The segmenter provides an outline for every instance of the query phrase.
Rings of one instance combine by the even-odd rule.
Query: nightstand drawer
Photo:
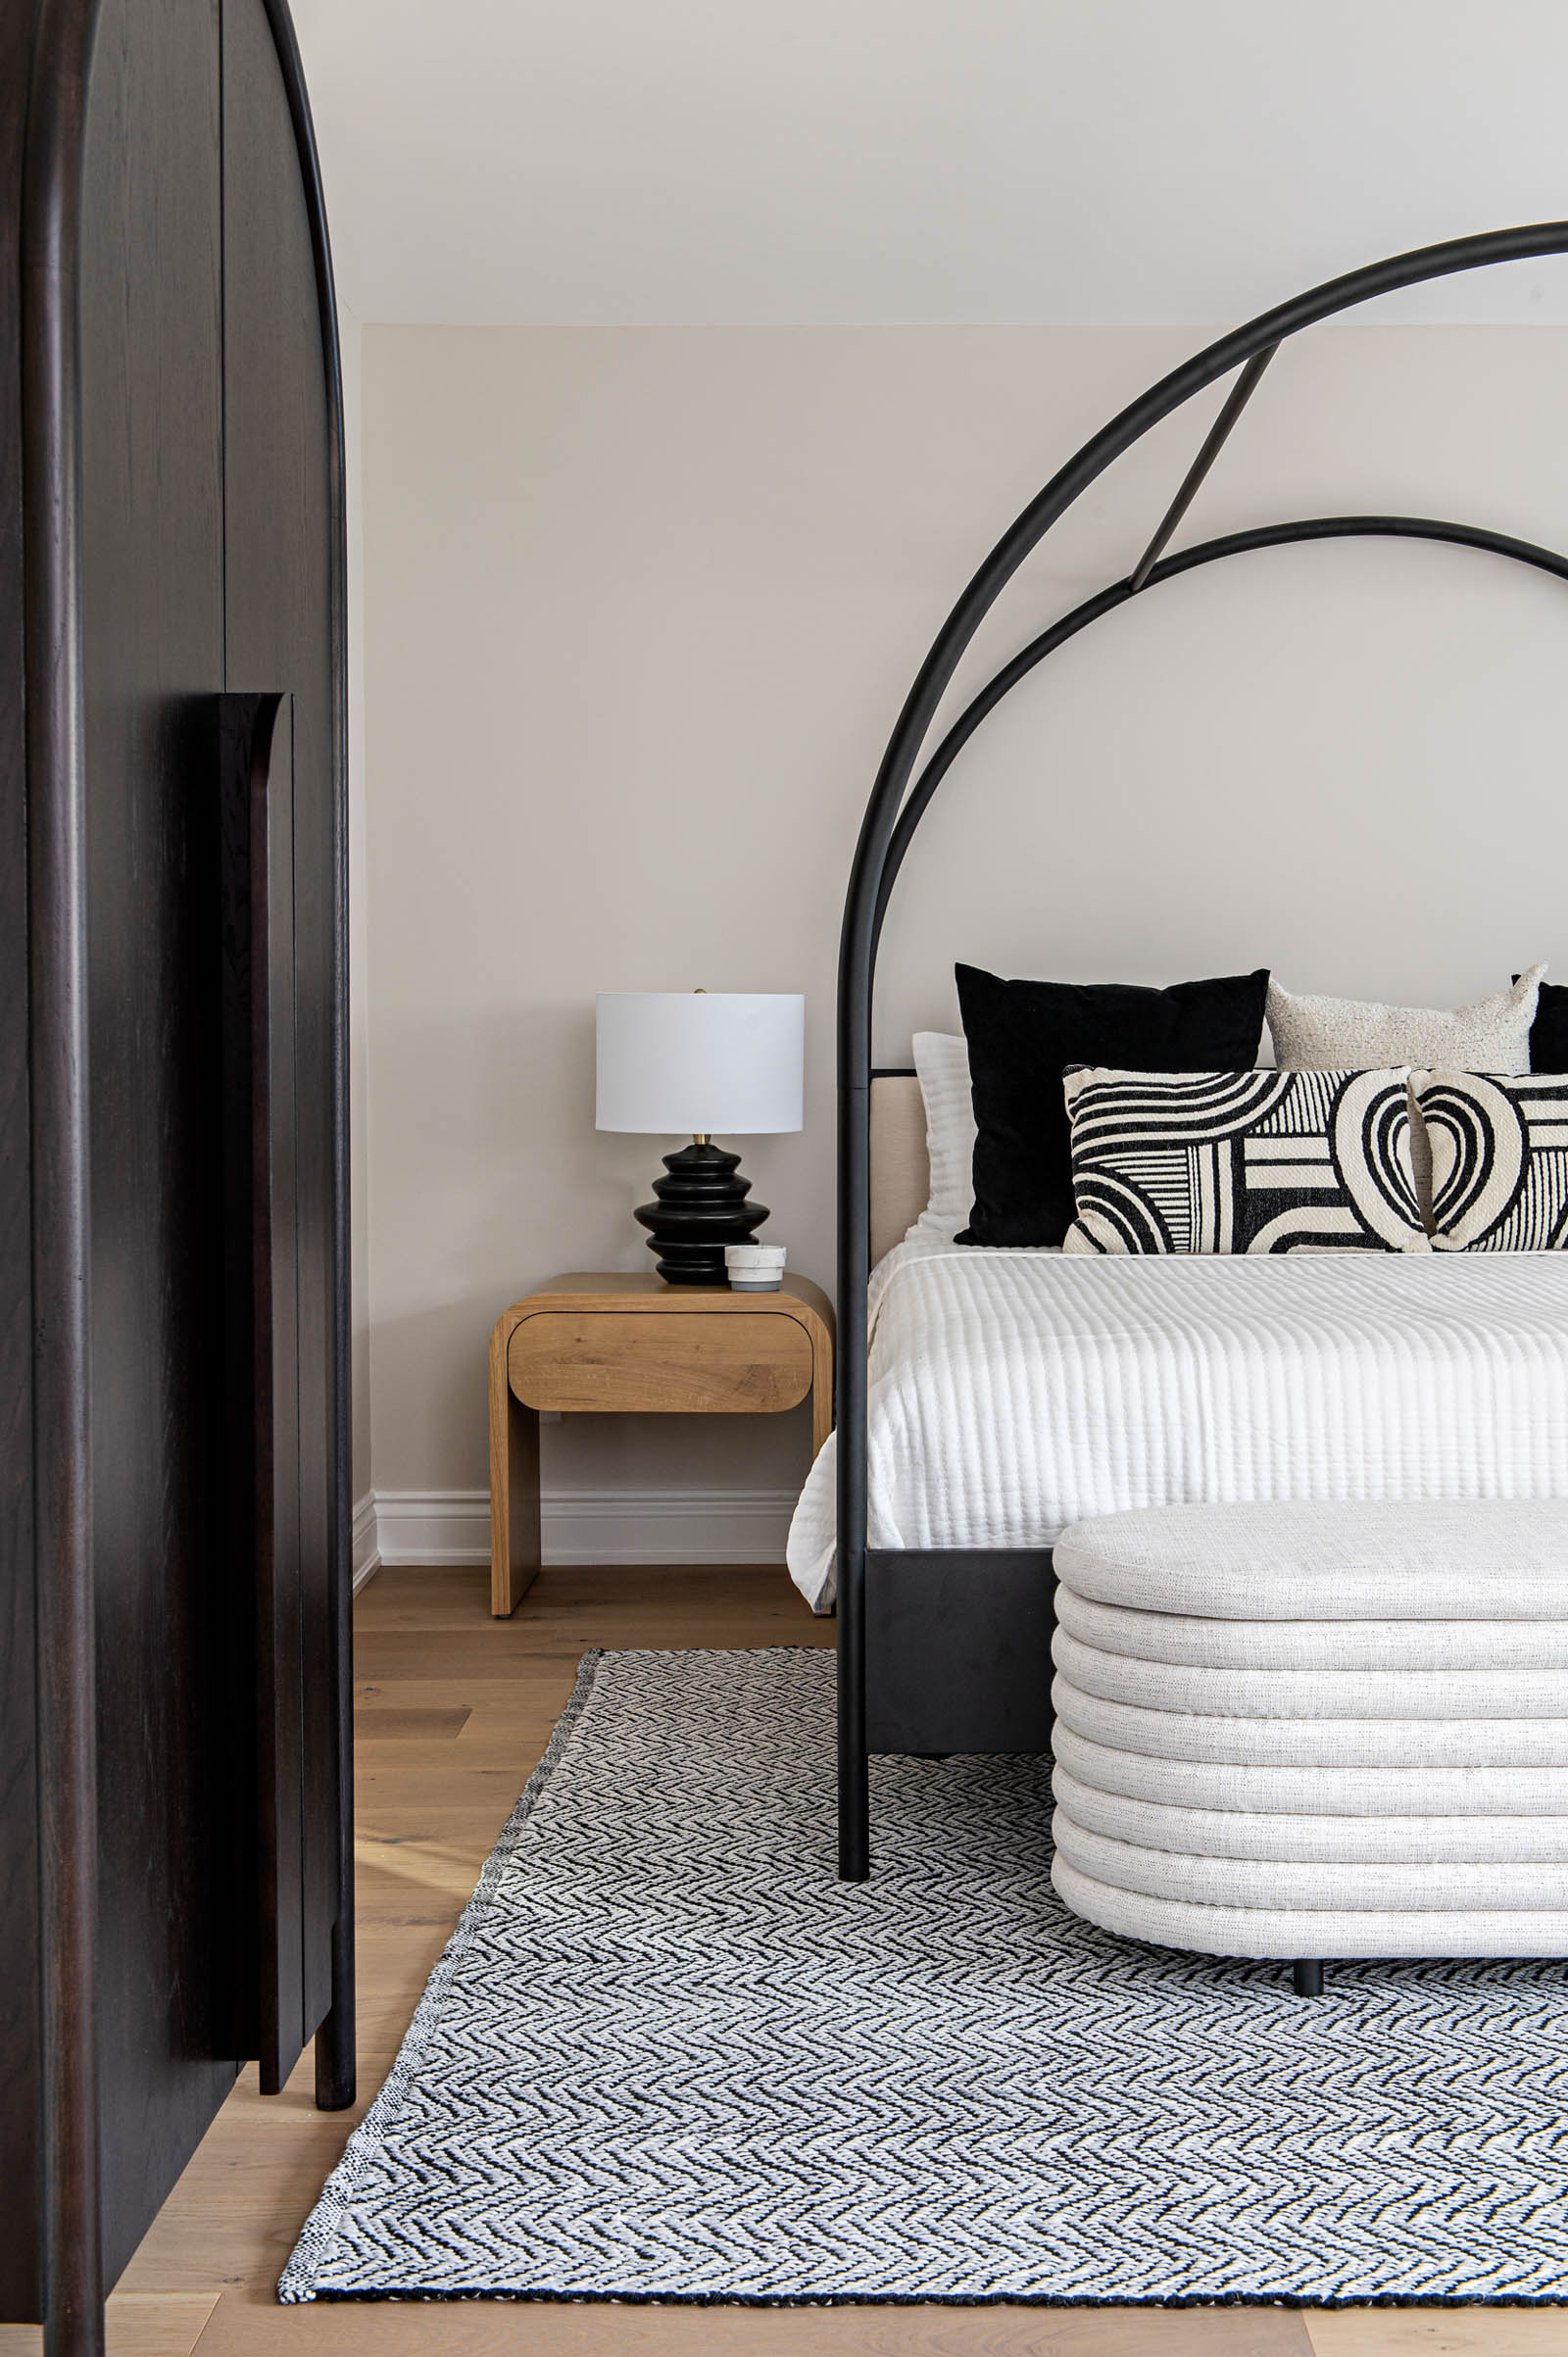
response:
[[[508,1355],[508,1379],[514,1396],[529,1407],[562,1411],[774,1412],[793,1406],[810,1392],[813,1376],[812,1343],[805,1326],[789,1315],[687,1312],[668,1314],[542,1311],[525,1317],[513,1333]]]

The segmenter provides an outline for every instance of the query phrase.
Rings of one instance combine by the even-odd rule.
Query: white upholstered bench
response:
[[[1295,1959],[1298,1989],[1318,1991],[1323,1958],[1568,1956],[1568,1502],[1174,1506],[1080,1521],[1056,1545],[1054,1884],[1071,1910],[1117,1935],[1208,1953]]]

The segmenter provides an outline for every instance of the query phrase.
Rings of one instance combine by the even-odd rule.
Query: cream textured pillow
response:
[[[1471,1006],[1452,1009],[1401,1007],[1329,997],[1292,994],[1271,980],[1267,1001],[1267,1019],[1280,1068],[1329,1070],[1384,1068],[1400,1065],[1511,1075],[1530,1071],[1529,1034],[1536,1015],[1539,985],[1547,968],[1544,962],[1522,974],[1512,987]]]
[[[973,1202],[973,1158],[976,1135],[966,1037],[920,1032],[913,1036],[913,1056],[925,1110],[930,1170],[930,1200],[911,1232],[936,1233],[951,1242],[969,1222]]]

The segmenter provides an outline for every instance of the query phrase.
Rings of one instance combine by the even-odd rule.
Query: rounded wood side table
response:
[[[489,1381],[492,1614],[507,1617],[530,1586],[540,1564],[539,1411],[583,1412],[776,1413],[811,1399],[813,1460],[832,1427],[834,1312],[822,1290],[806,1278],[786,1274],[778,1293],[760,1294],[671,1285],[652,1273],[564,1274],[507,1309],[496,1323],[490,1343]]]

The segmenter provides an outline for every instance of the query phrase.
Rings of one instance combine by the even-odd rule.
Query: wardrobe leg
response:
[[[106,2344],[103,2308],[71,2307],[62,2314],[52,2310],[50,2320],[45,2329],[43,2345],[46,2357],[105,2357]]]
[[[1300,1960],[1294,1964],[1294,1983],[1296,1994],[1302,1996],[1320,1996],[1323,1992],[1323,1967],[1321,1962],[1316,1960]]]
[[[315,2103],[319,2110],[343,2110],[354,2103],[356,2095],[356,2018],[355,1974],[352,1926],[345,1940],[341,1917],[332,1932],[331,1966],[332,2003],[315,2038]]]
[[[355,2101],[357,2030],[356,1977],[355,1807],[353,1764],[352,1581],[347,1545],[342,1546],[335,1587],[331,1635],[334,1700],[333,1749],[336,1866],[335,1911],[330,1940],[330,2003],[315,2038],[315,2099],[319,2110],[343,2110]],[[339,1529],[346,1533],[351,1521],[347,1503],[349,1488],[346,1460],[338,1465]],[[340,1333],[347,1333],[347,1305],[339,1304]],[[346,1381],[339,1396],[347,1398]]]
[[[330,1937],[330,2004],[315,2038],[315,2099],[319,2110],[343,2110],[355,2101],[357,2030],[356,1988],[351,1585],[346,1565],[338,1583],[333,1630],[335,1818],[336,1849],[335,1916]]]

